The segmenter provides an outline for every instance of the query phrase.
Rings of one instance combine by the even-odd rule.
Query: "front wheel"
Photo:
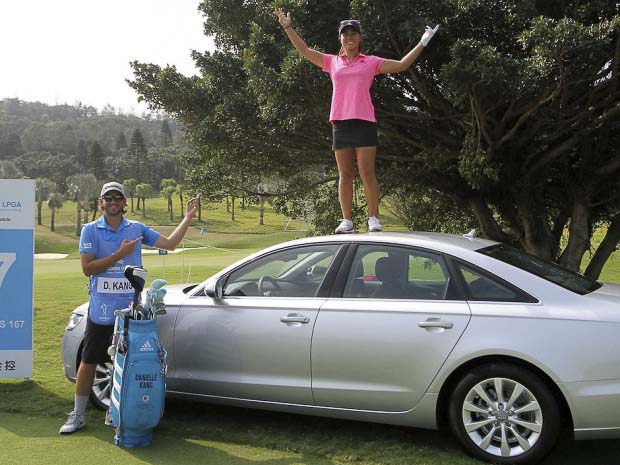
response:
[[[91,391],[90,398],[92,404],[100,410],[107,410],[110,404],[110,399],[112,387],[112,375],[113,367],[112,362],[107,362],[104,364],[97,364],[96,368],[95,377]]]
[[[536,463],[549,453],[556,443],[560,430],[560,412],[557,401],[548,387],[539,377],[523,368],[515,365],[504,363],[498,363],[479,366],[460,379],[451,396],[449,408],[449,418],[451,430],[468,452],[480,459],[495,463],[522,465]]]

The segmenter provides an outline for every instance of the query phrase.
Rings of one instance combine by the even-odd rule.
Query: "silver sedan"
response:
[[[552,450],[563,427],[571,429],[577,439],[620,437],[620,286],[593,281],[500,243],[474,237],[426,233],[373,233],[310,238],[279,244],[247,257],[198,284],[167,286],[167,314],[158,318],[158,333],[168,353],[167,396],[215,403],[433,429],[446,425],[469,453],[488,462],[525,464],[538,461]],[[75,309],[64,334],[63,353],[65,375],[73,382],[80,357],[87,304]],[[92,397],[101,408],[109,402],[109,366],[100,366]]]

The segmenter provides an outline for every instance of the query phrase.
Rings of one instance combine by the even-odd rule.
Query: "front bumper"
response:
[[[85,331],[87,314],[86,311],[88,305],[82,305],[72,313],[72,317],[80,315],[83,316],[73,328],[70,323],[65,330],[62,343],[61,356],[62,356],[64,373],[67,379],[75,383],[77,375],[78,361],[81,357],[80,351],[82,346],[83,336]]]

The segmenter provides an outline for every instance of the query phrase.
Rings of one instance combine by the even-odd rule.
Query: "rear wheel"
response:
[[[478,458],[495,463],[525,464],[537,462],[550,452],[557,440],[560,430],[560,410],[552,392],[538,376],[516,365],[499,363],[480,366],[461,378],[452,394],[449,409],[449,418],[451,430],[468,452]]]
[[[112,362],[107,362],[104,364],[97,364],[96,368],[95,377],[90,396],[90,400],[95,407],[101,410],[107,410],[110,404],[110,397],[112,386],[112,371],[113,367]]]

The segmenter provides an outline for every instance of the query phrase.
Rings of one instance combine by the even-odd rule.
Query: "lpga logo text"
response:
[[[0,209],[2,210],[17,211],[21,211],[22,205],[20,201],[10,201],[4,200],[0,202]]]

